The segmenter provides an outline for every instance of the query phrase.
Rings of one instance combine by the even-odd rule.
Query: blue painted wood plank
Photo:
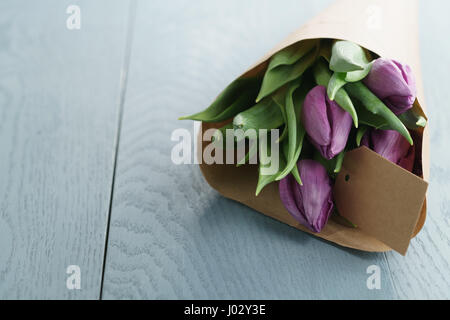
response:
[[[99,297],[115,148],[115,138],[117,131],[120,90],[120,80],[124,58],[127,21],[128,1],[91,1],[87,0],[69,1],[13,1],[0,2],[0,284],[0,299],[95,299]],[[81,10],[81,30],[70,30],[66,28],[67,6],[77,4]],[[79,265],[81,273],[81,290],[68,290],[66,268],[70,265]]]
[[[262,215],[242,205],[221,197],[208,186],[196,165],[173,165],[170,158],[173,143],[169,140],[175,128],[192,128],[192,123],[176,121],[177,117],[195,112],[206,107],[226,85],[289,33],[325,7],[331,1],[237,1],[161,1],[139,1],[138,5],[128,84],[119,150],[103,291],[103,298],[154,298],[161,299],[176,298],[249,299],[276,298],[281,299],[302,298],[335,299],[354,298],[390,299],[396,296],[384,254],[363,253],[338,247],[289,227]],[[366,269],[371,265],[377,265],[381,268],[382,290],[368,290]]]
[[[425,97],[427,102],[431,143],[431,174],[428,192],[428,214],[426,223],[420,234],[412,241],[406,258],[394,253],[387,254],[388,260],[399,298],[406,299],[450,299],[450,208],[449,151],[448,144],[450,116],[448,98],[448,84],[450,64],[450,42],[447,37],[450,32],[450,22],[447,15],[450,9],[450,3],[446,1],[428,1],[420,3],[420,31],[422,66],[425,93]]]

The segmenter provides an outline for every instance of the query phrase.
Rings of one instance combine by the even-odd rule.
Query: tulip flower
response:
[[[320,232],[327,222],[332,212],[334,206],[332,198],[332,183],[330,178],[327,173],[326,169],[319,163],[313,160],[300,160],[297,165],[303,184],[299,185],[293,176],[289,175],[280,181],[279,190],[281,200],[287,210],[296,220],[309,229],[314,232]]]
[[[371,149],[383,157],[392,162],[411,172],[414,166],[415,154],[415,147],[410,145],[407,140],[396,131],[392,130],[380,130],[372,129],[365,134],[361,141],[361,144]]]
[[[374,61],[372,68],[368,75],[363,81],[370,90],[380,99],[397,115],[401,114],[412,108],[413,105],[416,98],[416,83],[411,68],[407,65],[401,63],[390,59],[380,58]]]
[[[328,99],[327,90],[324,86],[316,86],[308,93],[305,99],[302,110],[302,121],[311,141],[320,152],[323,157],[329,160],[333,158],[345,148],[352,124],[352,118],[348,112],[344,110],[335,102]]]

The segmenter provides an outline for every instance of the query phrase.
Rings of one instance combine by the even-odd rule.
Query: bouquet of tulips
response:
[[[239,159],[238,166],[257,158],[259,162],[259,176],[256,188],[256,196],[269,184],[278,181],[280,199],[292,217],[312,232],[321,232],[332,213],[338,213],[333,202],[333,186],[335,177],[340,172],[345,153],[363,145],[406,170],[414,173],[416,151],[411,131],[426,125],[426,119],[413,111],[412,107],[416,99],[416,88],[414,76],[410,67],[397,61],[380,57],[350,41],[326,39],[301,41],[285,48],[272,56],[264,73],[259,76],[239,79],[230,84],[219,96],[213,104],[202,112],[183,118],[205,122],[229,121],[215,132],[213,142],[223,147],[230,145],[229,138],[235,143],[246,138],[236,131],[257,130],[280,130],[274,144],[257,144],[258,137],[247,138],[249,147],[245,157]],[[264,171],[274,159],[266,157],[275,150],[281,150],[277,156],[278,171],[268,173]]]

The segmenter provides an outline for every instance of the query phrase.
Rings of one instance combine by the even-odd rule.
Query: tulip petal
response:
[[[329,160],[333,158],[344,149],[352,126],[352,119],[349,113],[341,108],[335,101],[330,100],[324,86],[317,86],[310,91],[306,97],[303,108],[303,115],[302,119],[307,133],[313,145],[320,151],[324,158]]]
[[[299,162],[299,171],[303,182],[303,186],[296,186],[301,191],[303,198],[303,207],[306,218],[312,226],[314,231],[319,232],[318,225],[323,224],[322,219],[328,220],[329,214],[331,214],[330,207],[330,202],[332,203],[331,193],[332,191],[330,179],[324,167],[317,162],[312,160],[304,160]]]
[[[413,172],[414,165],[415,159],[415,147],[414,145],[410,147],[408,152],[405,157],[398,162],[398,165],[408,171]]]
[[[331,144],[329,148],[327,154],[329,160],[335,157],[335,156],[343,151],[347,143],[348,138],[352,125],[352,119],[349,113],[344,110],[337,105],[338,104],[332,101],[328,99],[327,103],[328,107],[329,119],[331,119],[331,123],[332,135]]]
[[[411,172],[413,168],[415,157],[415,146],[409,144],[407,140],[396,131],[392,130],[380,130],[372,129],[366,133],[362,139],[361,144],[370,148],[386,159],[398,165]]]
[[[374,151],[376,152],[385,158],[397,164],[407,153],[409,149],[410,145],[398,132],[391,130],[376,130],[372,132],[372,140]]]
[[[344,88],[340,88],[336,93],[335,100],[340,107],[349,112],[354,122],[355,127],[357,128],[359,123],[358,116],[352,101]],[[327,63],[325,63],[324,59],[320,59],[315,65],[313,69],[313,75],[315,80],[317,84],[326,87],[329,85],[332,76]]]
[[[314,232],[320,232],[327,222],[334,206],[332,198],[332,183],[324,167],[314,160],[301,160],[298,164],[298,169],[302,178],[303,186],[300,186],[291,175],[280,181],[279,187],[281,200],[288,211],[297,221]]]
[[[298,195],[294,196],[295,185],[297,184],[294,178],[290,174],[282,180],[280,180],[279,187],[280,198],[283,204],[289,213],[299,222],[304,226],[308,226],[308,222],[304,217],[297,204],[296,200],[295,200]]]
[[[404,65],[394,60],[382,58],[378,58],[373,64],[372,69],[368,75],[364,80],[364,82],[373,93],[379,98],[384,101],[389,108],[397,115],[409,110],[412,106],[416,97],[416,83],[411,69],[408,65]]]
[[[331,135],[331,130],[328,118],[326,99],[326,88],[323,86],[317,86],[310,90],[305,99],[302,111],[302,120],[305,128],[308,134],[314,141],[316,143],[320,145],[327,145],[330,143]]]

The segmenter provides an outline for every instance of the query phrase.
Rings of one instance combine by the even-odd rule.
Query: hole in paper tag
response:
[[[334,196],[336,205],[340,214],[356,225],[364,232],[376,238],[401,254],[405,254],[419,218],[428,184],[420,178],[385,159],[366,147],[362,147],[351,151],[346,154],[341,171],[337,177],[334,189]]]

